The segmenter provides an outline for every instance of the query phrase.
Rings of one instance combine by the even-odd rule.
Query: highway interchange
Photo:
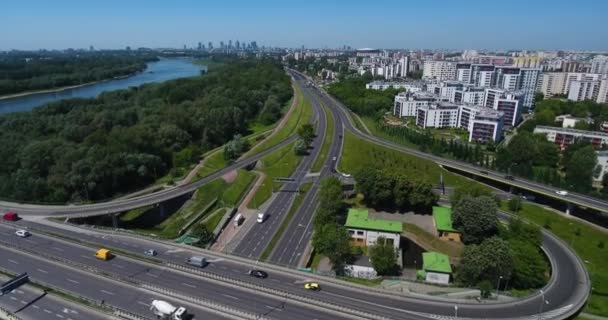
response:
[[[27,271],[31,277],[99,301],[140,314],[149,315],[147,307],[152,298],[162,294],[129,284],[129,281],[153,285],[184,295],[208,298],[220,304],[274,319],[327,319],[354,318],[354,314],[337,314],[319,307],[321,301],[357,310],[360,315],[371,314],[392,319],[452,318],[454,314],[454,302],[378,292],[338,281],[256,262],[263,249],[256,249],[251,260],[226,256],[198,249],[124,235],[109,234],[82,230],[60,224],[21,221],[16,225],[30,228],[34,234],[31,238],[21,239],[13,235],[15,226],[0,224],[0,266],[16,273]],[[590,284],[584,265],[568,246],[545,231],[543,237],[543,248],[550,258],[553,270],[551,281],[544,289],[544,298],[538,294],[510,303],[476,303],[458,302],[458,316],[466,318],[536,318],[542,299],[546,300],[543,319],[564,318],[578,311],[588,296]],[[83,206],[53,206],[20,205],[1,203],[0,207],[12,209],[22,214],[45,215],[56,213],[60,215],[90,215],[121,211],[157,199],[168,199],[195,185],[199,186],[235,168],[247,165],[294,140],[290,139],[255,157],[247,159],[193,184],[127,200]],[[391,148],[416,154],[415,150],[392,144],[362,133],[353,126],[346,109],[322,91],[302,85],[306,80],[301,74],[293,75],[314,108],[319,124],[326,120],[320,108],[322,102],[332,112],[336,127],[329,154],[320,176],[328,176],[335,165],[332,157],[339,157],[341,146],[340,136],[345,129],[361,138]],[[307,194],[294,219],[272,253],[269,261],[294,267],[310,237],[310,225],[315,202],[316,188],[312,187]],[[284,299],[279,295],[274,296],[240,288],[204,277],[182,272],[167,264],[183,265],[185,258],[200,252],[214,259],[203,271],[228,278],[295,294],[313,301],[308,305]],[[294,175],[295,182],[283,188],[293,188],[296,183],[300,183],[314,159],[325,134],[321,128],[310,157],[305,157]],[[129,258],[120,254],[110,261],[98,261],[93,258],[94,246],[105,246],[129,253],[139,259]],[[286,214],[293,193],[280,192],[272,204],[277,203],[280,195],[286,195],[271,213],[280,221],[280,214]],[[187,305],[198,319],[215,319],[223,317],[204,308]],[[255,265],[269,271],[269,278],[263,280],[250,277],[246,272]],[[142,260],[141,254],[145,248],[156,248],[160,253],[155,264]],[[323,285],[321,292],[304,291],[302,284],[308,279],[314,279]],[[74,262],[76,266],[43,258],[51,253]],[[106,277],[101,282],[99,273],[123,280],[119,282]],[[164,298],[172,302],[184,304],[178,298]],[[445,159],[435,160],[445,165],[451,165]],[[271,238],[279,223],[268,232]],[[252,239],[244,241],[249,245]]]

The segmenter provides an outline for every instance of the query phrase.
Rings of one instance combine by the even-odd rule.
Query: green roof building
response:
[[[460,233],[453,228],[452,221],[452,212],[451,208],[437,206],[433,206],[433,215],[435,226],[438,232],[439,237],[443,240],[454,241],[460,242]]]
[[[452,270],[449,259],[447,255],[436,252],[425,252],[422,254],[423,258],[423,270],[418,271],[418,276],[423,278],[425,281],[434,283],[445,284],[449,284],[450,277]]]
[[[377,219],[373,219],[369,218],[368,210],[362,209],[349,209],[345,227],[350,228],[363,229],[367,230],[380,231],[394,233],[401,233],[403,229],[403,226],[401,222]]]
[[[358,246],[370,246],[375,244],[378,238],[382,237],[396,249],[400,249],[400,239],[403,228],[402,222],[369,218],[368,210],[362,209],[349,209],[348,215],[345,225],[351,237],[352,244]]]

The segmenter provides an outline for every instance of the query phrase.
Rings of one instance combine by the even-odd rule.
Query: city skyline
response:
[[[70,0],[55,1],[51,4],[38,0],[27,0],[5,4],[0,17],[0,28],[11,31],[0,35],[0,50],[20,49],[25,50],[79,48],[115,49],[127,47],[196,47],[199,41],[206,45],[210,40],[217,46],[220,41],[258,42],[259,46],[285,47],[334,48],[346,45],[354,47],[395,48],[462,49],[470,48],[494,50],[524,49],[535,50],[583,50],[598,51],[607,49],[608,35],[602,31],[602,13],[608,9],[608,4],[585,0],[579,1],[574,5],[565,1],[538,1],[531,4],[521,0],[511,1],[507,7],[500,3],[472,0],[457,4],[440,0],[423,2],[382,0],[374,2],[373,8],[360,1],[350,1],[348,5],[310,1],[303,3],[287,3],[271,0],[253,3],[242,1],[218,4],[202,4],[188,0],[170,4],[158,3],[151,4],[140,0],[131,1],[127,4],[112,0],[99,4],[85,4]]]

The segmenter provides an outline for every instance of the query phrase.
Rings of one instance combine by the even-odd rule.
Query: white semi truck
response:
[[[182,307],[176,307],[172,305],[168,302],[160,300],[153,300],[150,308],[157,317],[158,319],[169,320],[186,320],[187,312],[186,308]]]

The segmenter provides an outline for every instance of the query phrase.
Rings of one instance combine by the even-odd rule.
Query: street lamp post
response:
[[[544,292],[541,288],[540,292],[541,294],[541,301],[539,311],[538,319],[541,320],[542,318],[542,313],[543,307],[545,303],[548,304],[548,300],[547,302],[544,297]]]
[[[458,310],[458,306],[456,305],[454,305],[455,315],[456,320],[458,317],[458,313],[457,312]]]
[[[496,297],[498,301],[499,292],[499,288],[500,282],[502,280],[503,276],[499,276],[497,283],[497,288],[496,293],[497,291],[496,295],[497,295]]]

